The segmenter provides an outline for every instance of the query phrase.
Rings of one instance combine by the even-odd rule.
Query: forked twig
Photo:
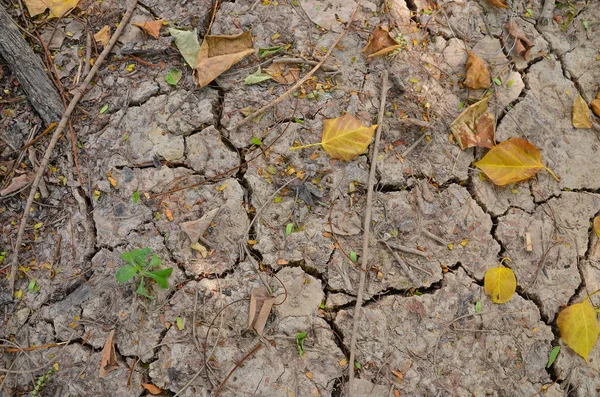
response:
[[[128,22],[137,4],[137,0],[130,0],[129,6],[111,39],[98,58],[90,72],[86,77],[84,81],[79,87],[75,89],[75,93],[53,134],[37,172],[29,194],[23,215],[20,223],[15,245],[15,249],[11,261],[10,287],[13,295],[18,265],[18,257],[19,251],[23,238],[25,229],[34,197],[49,161],[53,150],[56,145],[61,134],[67,125],[70,117],[80,99],[82,98],[91,81],[98,71],[101,65],[115,44],[125,27],[128,26]]]

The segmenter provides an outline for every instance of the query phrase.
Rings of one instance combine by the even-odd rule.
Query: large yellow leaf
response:
[[[371,142],[373,135],[377,125],[373,125],[369,127],[364,126],[356,117],[348,113],[335,119],[328,119],[323,121],[322,141],[318,143],[289,148],[295,150],[318,145],[321,145],[328,154],[334,158],[346,161],[350,161],[364,153]]]
[[[69,11],[75,8],[80,0],[24,0],[25,6],[26,4],[28,10],[31,17],[33,17],[44,12],[46,9],[50,9],[50,17],[58,18],[63,16]]]
[[[561,337],[565,344],[587,361],[589,354],[595,343],[600,332],[600,327],[597,321],[596,312],[589,299],[585,299],[583,302],[571,305],[561,311],[558,316],[557,320],[557,324],[561,334]]]
[[[200,88],[208,84],[220,75],[247,56],[253,54],[254,50],[253,45],[253,39],[249,31],[236,35],[230,36],[206,35],[199,51],[195,67],[193,71],[194,82]]]
[[[465,110],[461,114],[450,126],[451,130],[461,149],[464,149],[475,146],[491,148],[495,145],[495,116],[487,111],[488,107],[488,101],[487,97],[482,100],[470,106]]]
[[[521,138],[513,138],[499,144],[491,149],[480,161],[473,163],[479,168],[497,185],[503,185],[524,180],[529,178],[546,167],[542,164],[540,152],[536,147],[526,140]]]
[[[592,128],[592,124],[590,118],[590,111],[588,106],[584,99],[579,94],[575,99],[573,104],[572,117],[572,122],[574,127],[580,129],[585,129]]]
[[[484,278],[484,291],[494,303],[502,304],[508,302],[512,297],[516,289],[517,284],[514,272],[509,268],[497,267],[495,268],[491,268],[486,271]]]

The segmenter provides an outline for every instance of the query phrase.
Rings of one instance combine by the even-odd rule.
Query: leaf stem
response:
[[[560,181],[560,178],[549,168],[544,166],[545,170],[550,173],[553,178],[557,181]]]
[[[296,150],[303,149],[311,147],[318,146],[322,144],[322,142],[318,142],[320,143],[316,143],[304,145],[300,146],[290,147],[290,150]]]
[[[596,290],[588,295],[586,298],[587,299],[589,299],[594,295],[600,292],[600,289],[599,289],[597,290]]]

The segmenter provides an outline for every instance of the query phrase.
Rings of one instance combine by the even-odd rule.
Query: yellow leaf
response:
[[[495,144],[495,125],[496,123],[495,116],[487,111],[488,107],[488,101],[487,97],[482,100],[470,106],[462,112],[460,116],[451,123],[450,128],[461,149],[465,149],[474,146],[492,148]]]
[[[290,148],[291,150],[295,150],[317,145],[321,145],[328,154],[334,158],[346,161],[350,161],[359,155],[363,154],[371,142],[373,135],[377,125],[373,125],[370,127],[365,127],[357,118],[347,112],[345,115],[334,119],[328,119],[323,121],[322,141],[320,143]]]
[[[247,56],[254,53],[253,40],[250,32],[244,32],[238,35],[228,36],[216,36],[206,35],[200,48],[193,74],[194,81],[199,88],[203,87],[212,81],[217,77]]]
[[[592,101],[590,105],[591,105],[592,110],[596,116],[600,117],[600,99],[597,98],[593,100]]]
[[[467,51],[468,58],[466,64],[466,77],[463,83],[468,87],[472,89],[482,89],[489,88],[491,83],[491,78],[490,73],[486,65],[483,60],[474,54],[473,52]]]
[[[22,299],[23,297],[23,293],[22,289],[18,289],[20,290],[15,291],[14,296],[18,299]]]
[[[497,185],[503,185],[524,180],[529,178],[534,175],[542,169],[545,168],[541,161],[540,151],[527,140],[520,138],[514,138],[505,141],[494,147],[479,161],[473,164],[479,168]]]
[[[40,223],[36,223],[34,226],[34,230],[37,230],[41,228],[44,224],[43,222],[38,222]]]
[[[509,268],[498,267],[494,268],[491,268],[486,271],[484,278],[484,293],[489,296],[494,303],[502,304],[507,302],[512,298],[517,286],[516,278],[513,271]]]
[[[166,216],[169,221],[173,221],[173,216],[171,210],[167,208],[166,210],[165,208],[165,214]]]
[[[150,21],[146,21],[142,23],[132,23],[133,26],[136,26],[141,28],[144,32],[153,37],[157,39],[160,37],[160,30],[162,26],[163,22],[163,18],[158,20]]]
[[[588,356],[596,341],[600,332],[600,328],[597,321],[596,312],[589,299],[585,301],[571,305],[561,311],[558,316],[557,323],[561,336],[564,343],[588,362]]]
[[[593,228],[595,233],[599,240],[600,240],[600,216],[596,216],[593,221]]]
[[[104,46],[107,45],[110,39],[110,29],[108,25],[105,25],[101,30],[94,35],[94,38],[99,44]]]
[[[580,129],[585,129],[592,128],[592,124],[590,118],[590,111],[588,106],[584,99],[579,94],[575,99],[573,104],[572,117],[572,122],[574,127]]]
[[[190,248],[200,253],[203,258],[206,258],[208,254],[208,252],[206,248],[201,244],[197,242],[190,244]]]
[[[58,18],[63,16],[76,7],[79,1],[80,0],[24,0],[25,6],[26,4],[28,10],[31,17],[33,17],[44,12],[48,7],[50,10],[50,18]]]
[[[117,187],[117,182],[115,178],[114,180],[114,178],[110,176],[106,179],[108,179],[110,183],[113,187]]]

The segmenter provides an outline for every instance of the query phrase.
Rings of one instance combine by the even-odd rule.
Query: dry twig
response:
[[[366,270],[368,269],[368,260],[371,218],[372,204],[378,153],[378,148],[380,140],[382,124],[383,120],[388,86],[388,73],[385,69],[382,74],[382,86],[380,98],[380,105],[378,117],[378,122],[372,154],[371,165],[367,187],[367,200],[363,226],[364,230],[361,260],[361,267]],[[354,361],[358,328],[363,296],[363,292],[366,280],[366,273],[364,270],[360,275],[357,297],[354,312],[354,321],[350,346],[348,396],[353,397],[354,365]]]
[[[137,4],[137,0],[130,0],[129,6],[118,27],[91,70],[82,84],[75,90],[75,94],[53,134],[37,172],[29,194],[23,215],[20,224],[11,263],[10,286],[13,295],[18,263],[18,257],[30,211],[37,189],[43,176],[43,172],[46,168],[49,162],[52,152],[58,141],[59,137],[67,125],[68,121],[78,102],[83,96],[91,81],[98,71],[105,58],[106,58],[119,37],[126,26]]]

